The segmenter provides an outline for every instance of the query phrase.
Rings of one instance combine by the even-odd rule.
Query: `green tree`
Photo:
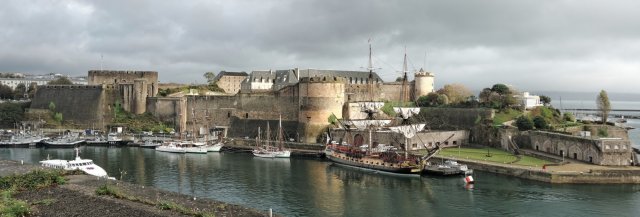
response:
[[[435,93],[436,92],[432,92],[424,96],[419,97],[417,101],[417,105],[421,107],[425,107],[434,106],[438,104],[437,100],[439,94]]]
[[[501,95],[511,94],[511,92],[508,86],[504,84],[494,84],[491,89],[492,91],[497,93]]]
[[[50,102],[48,106],[48,107],[50,111],[51,112],[55,112],[56,106],[54,102]]]
[[[31,82],[29,86],[27,91],[28,97],[28,98],[32,99],[35,95],[35,93],[37,89],[37,83],[35,82]]]
[[[541,103],[545,105],[545,106],[549,106],[551,102],[551,98],[547,96],[543,95],[538,96],[540,97],[540,99]]]
[[[13,127],[14,123],[16,123],[22,121],[24,116],[24,111],[22,107],[20,104],[14,103],[0,103],[0,125],[6,127]]]
[[[59,78],[48,82],[49,85],[71,85],[74,83],[66,77],[59,77]]]
[[[57,122],[61,124],[62,124],[63,118],[63,117],[62,113],[57,113],[59,112],[55,113],[53,119]]]
[[[212,83],[214,80],[216,76],[217,75],[213,72],[205,72],[203,76],[207,79],[207,83]]]
[[[445,105],[449,104],[449,100],[448,96],[443,94],[439,94],[436,101],[437,103],[435,104],[440,105]]]
[[[446,95],[448,99],[448,103],[453,104],[458,104],[462,102],[465,102],[469,97],[473,95],[471,91],[465,86],[461,84],[455,83],[453,84],[448,84],[444,85],[444,87],[437,91],[439,94]]]
[[[17,85],[14,91],[14,97],[12,97],[16,100],[22,99],[24,98],[26,93],[27,93],[27,89],[25,85],[26,84],[21,83]]]
[[[609,113],[611,110],[611,106],[607,92],[605,90],[601,90],[597,97],[596,101],[598,110],[600,111],[603,123],[604,125],[607,121]]]
[[[520,131],[524,131],[533,129],[534,125],[533,121],[527,116],[523,115],[516,119],[516,125]]]
[[[484,88],[479,94],[479,99],[480,103],[486,103],[490,102],[492,93],[493,93],[491,89],[489,88]]]
[[[14,93],[12,88],[6,85],[2,84],[0,84],[0,99],[10,99],[14,97]]]
[[[549,127],[547,121],[541,116],[537,116],[533,118],[533,121],[535,128],[540,129],[547,129]]]
[[[576,120],[574,115],[570,112],[565,112],[563,115],[563,120],[569,122],[575,122]]]

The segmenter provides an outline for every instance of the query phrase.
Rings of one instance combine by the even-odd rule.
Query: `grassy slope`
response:
[[[438,156],[451,157],[489,162],[507,164],[511,164],[525,166],[534,166],[538,167],[551,162],[527,156],[521,156],[521,160],[517,161],[518,160],[516,156],[508,152],[501,150],[493,148],[485,148],[481,149],[469,148],[446,148],[439,152]],[[490,156],[486,156],[489,152]]]

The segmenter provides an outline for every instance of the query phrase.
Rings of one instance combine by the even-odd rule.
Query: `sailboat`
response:
[[[327,144],[325,148],[325,156],[330,160],[338,164],[392,173],[405,174],[419,174],[422,169],[422,165],[426,158],[409,154],[408,144],[408,140],[424,129],[425,124],[409,124],[409,118],[419,113],[421,109],[413,107],[395,107],[394,110],[398,115],[401,120],[399,125],[395,126],[389,126],[398,120],[379,120],[374,117],[380,110],[384,106],[384,102],[368,101],[358,103],[361,112],[366,113],[367,118],[363,120],[347,120],[339,121],[346,131],[346,136],[348,139],[351,129],[355,128],[360,131],[367,131],[369,135],[369,144],[362,147],[356,147],[348,142],[342,144],[338,144],[331,141],[330,137],[327,137]],[[398,153],[392,149],[382,148],[373,148],[372,132],[373,133],[381,130],[389,130],[404,136],[404,153]],[[371,54],[371,45],[369,45],[369,66],[370,78],[367,82],[370,88],[369,92],[373,92],[373,70]],[[406,54],[405,52],[404,63],[404,74],[403,89],[401,92],[401,101],[405,101],[405,99],[408,95],[405,91],[404,85],[406,84],[407,62]]]
[[[271,146],[269,142],[270,130],[267,124],[267,136],[265,145],[260,145],[260,139],[259,141],[260,133],[260,127],[258,131],[257,147],[252,151],[253,155],[257,157],[268,158],[289,158],[292,152],[284,147],[284,138],[282,125],[281,116],[280,115],[279,120],[277,142],[277,146]]]

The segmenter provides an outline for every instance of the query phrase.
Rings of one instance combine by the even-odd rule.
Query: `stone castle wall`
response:
[[[89,127],[95,124],[102,123],[104,118],[101,114],[107,105],[106,106],[104,100],[105,88],[101,85],[47,85],[43,86],[39,86],[32,101],[30,109],[49,109],[49,105],[52,101],[56,107],[55,111],[62,113],[64,121],[71,121],[82,126]]]
[[[619,139],[595,139],[547,132],[533,131],[529,133],[531,141],[529,148],[535,150],[546,152],[552,154],[600,165],[625,166],[632,164],[632,149],[629,140]]]
[[[311,77],[309,78],[304,78],[298,83],[299,93],[301,93],[299,98],[300,106],[300,110],[298,120],[299,123],[303,123],[297,131],[300,133],[304,132],[302,138],[304,142],[311,143],[320,142],[319,139],[323,132],[326,132],[326,129],[329,124],[328,120],[331,115],[335,115],[338,119],[342,119],[342,112],[345,101],[345,87],[346,79],[341,77]]]

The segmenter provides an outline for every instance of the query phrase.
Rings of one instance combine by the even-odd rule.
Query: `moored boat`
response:
[[[176,142],[167,142],[162,145],[155,148],[156,151],[164,152],[177,153],[186,153],[186,149],[177,145]]]
[[[84,143],[85,141],[86,140],[80,138],[76,135],[72,135],[71,133],[65,133],[64,135],[53,139],[47,140],[43,140],[42,143],[48,148],[71,148],[76,147]]]
[[[257,157],[268,158],[290,158],[291,152],[289,149],[284,148],[284,133],[283,133],[281,117],[279,119],[279,125],[278,129],[277,142],[278,142],[277,146],[270,146],[269,141],[270,133],[268,124],[267,122],[266,143],[267,144],[261,145],[260,136],[260,128],[258,128],[258,136],[256,142],[256,148],[252,151],[253,155]]]
[[[97,165],[90,159],[81,159],[79,156],[79,150],[80,149],[76,148],[76,158],[70,161],[58,159],[50,160],[48,159],[40,162],[41,166],[51,168],[69,170],[69,171],[76,170],[80,170],[90,175],[103,178],[114,179],[113,177],[109,177],[107,173],[104,169]]]

